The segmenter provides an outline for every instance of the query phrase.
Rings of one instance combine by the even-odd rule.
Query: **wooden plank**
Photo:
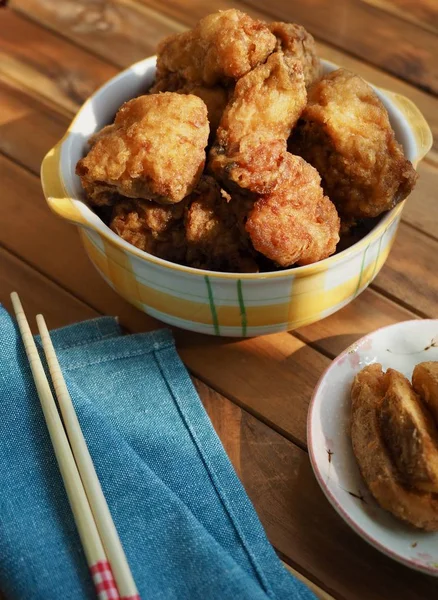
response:
[[[235,467],[261,519],[270,540],[279,552],[287,556],[289,561],[305,574],[335,597],[353,600],[386,600],[390,597],[402,600],[434,597],[438,590],[438,581],[434,578],[413,572],[384,556],[365,542],[344,523],[322,494],[313,474],[307,454],[246,412],[229,406],[229,401],[219,394],[202,395],[214,425],[221,427],[225,418],[230,418],[228,435],[239,441],[240,449]],[[214,413],[210,408],[214,403]]]
[[[382,291],[394,298],[401,304],[422,315],[434,318],[438,317],[438,278],[435,271],[436,258],[438,254],[437,241],[422,234],[401,222],[394,245],[385,266],[377,277],[374,286],[377,290]]]
[[[375,6],[385,12],[393,14],[405,20],[434,33],[438,33],[438,7],[435,0],[361,0],[368,4]]]
[[[267,423],[302,447],[305,447],[307,411],[309,400],[320,375],[330,363],[329,359],[314,350],[291,334],[278,334],[240,341],[228,341],[175,330],[174,332],[180,353],[185,363],[194,374],[212,387]]]
[[[216,10],[237,7],[255,17],[269,20],[273,17],[238,0],[211,0],[207,3],[194,0],[174,0],[164,3],[159,0],[114,0],[109,4],[101,5],[76,3],[71,0],[61,0],[54,2],[47,0],[13,0],[12,6],[30,18],[48,26],[62,35],[66,35],[82,46],[123,67],[150,54],[154,54],[156,42],[166,35],[180,31],[184,27],[191,27],[200,18]],[[356,58],[318,40],[319,49],[321,56],[356,72],[372,83],[408,96],[419,106],[429,123],[436,139],[436,149],[438,149],[438,115],[434,97]],[[104,14],[112,26],[104,26],[98,16]],[[130,12],[128,20],[120,18],[126,11]],[[128,25],[134,16],[136,25],[134,28]],[[149,34],[138,35],[137,28]],[[108,15],[119,15],[111,20]],[[106,42],[111,35],[111,43]]]
[[[425,160],[418,166],[419,179],[412,193],[405,204],[403,211],[403,221],[417,228],[433,237],[438,237],[438,191],[437,187],[438,175],[438,163],[430,160]],[[437,113],[438,111],[438,102],[437,104]]]
[[[365,335],[377,329],[402,321],[418,318],[416,314],[405,309],[389,299],[381,295],[372,289],[368,288],[352,302],[341,310],[327,318],[310,325],[298,329],[294,332],[300,339],[322,351],[329,357],[334,358],[352,344]]]
[[[283,561],[284,567],[294,576],[300,580],[308,586],[316,596],[319,600],[334,600],[333,596],[332,596],[327,593],[310,581],[300,573]]]
[[[93,318],[97,316],[95,311],[67,292],[63,290],[49,279],[35,271],[16,257],[0,247],[0,302],[9,312],[13,312],[10,297],[10,292],[15,291],[19,294],[29,318],[29,322],[33,332],[38,333],[34,315],[40,312],[44,312],[51,329],[74,323],[81,320]]]
[[[66,111],[75,111],[95,89],[117,72],[116,68],[100,60],[27,20],[7,8],[2,11],[0,22],[0,70],[26,87],[37,89],[39,94],[52,102],[56,101]]]
[[[438,54],[438,37],[431,32],[388,13],[384,14],[377,8],[355,0],[345,0],[328,3],[324,0],[311,0],[305,3],[286,3],[282,0],[271,0],[267,10],[265,0],[244,0],[247,4],[267,11],[278,19],[298,22],[319,38],[371,63],[434,94],[438,94],[438,65],[435,58]]]
[[[155,53],[158,42],[172,31],[180,31],[185,28],[172,22],[159,11],[146,6],[142,6],[128,0],[100,3],[87,3],[64,0],[54,2],[50,0],[11,0],[9,6],[53,30],[61,32],[65,37],[120,66],[124,66]]]
[[[0,151],[33,172],[39,174],[42,159],[47,152],[63,135],[69,123],[69,119],[54,110],[45,103],[34,97],[12,80],[0,75]]]

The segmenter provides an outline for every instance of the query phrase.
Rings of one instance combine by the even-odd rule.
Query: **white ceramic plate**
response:
[[[438,576],[438,533],[428,533],[406,525],[378,506],[368,490],[361,476],[353,453],[349,432],[350,408],[350,389],[355,374],[365,366],[376,362],[381,363],[384,369],[395,368],[410,379],[415,364],[430,360],[438,360],[438,320],[418,320],[403,322],[377,330],[358,341],[336,358],[322,376],[313,394],[308,417],[308,443],[311,461],[317,479],[327,497],[337,511],[356,532],[382,552],[414,569]]]

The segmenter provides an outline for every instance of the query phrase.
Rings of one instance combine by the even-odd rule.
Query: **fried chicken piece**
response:
[[[412,384],[415,391],[421,398],[430,411],[434,420],[436,426],[438,427],[438,361],[428,361],[416,365],[413,372],[412,379]]]
[[[173,93],[139,96],[125,103],[117,113],[114,124],[105,127],[92,138],[90,152],[76,165],[76,171],[91,202],[100,205],[110,202],[113,193],[133,198],[151,199],[164,203],[180,202],[197,184],[205,163],[205,153],[209,132],[206,107],[203,101],[193,95],[183,96]]]
[[[160,79],[170,73],[178,73],[187,81],[205,84],[211,86],[221,82],[227,83],[238,79],[265,60],[274,49],[276,44],[276,39],[266,24],[256,20],[236,8],[211,14],[200,20],[193,29],[182,33],[170,35],[159,44],[157,56],[157,78]]]
[[[301,158],[286,153],[285,160],[287,167],[287,175],[280,187],[270,194],[258,197],[246,223],[246,229],[256,250],[260,252],[280,266],[287,267],[295,264],[304,265],[313,263],[329,256],[335,252],[339,236],[340,221],[335,208],[328,197],[324,195],[320,184],[321,180],[316,170]]]
[[[185,219],[185,228],[188,247],[186,259],[188,265],[204,269],[237,272],[258,272],[258,267],[253,257],[254,253],[250,246],[247,236],[242,236],[238,221],[238,217],[231,207],[232,203],[226,194],[222,194],[219,186],[213,178],[207,176],[202,179],[200,184],[189,199],[190,204]]]
[[[277,50],[281,50],[286,56],[300,61],[302,65],[306,87],[308,87],[317,79],[322,75],[322,66],[316,50],[316,45],[313,36],[303,27],[294,23],[273,22],[269,24],[269,28],[277,39]]]
[[[410,489],[404,485],[387,449],[379,424],[379,413],[387,388],[387,381],[380,364],[372,364],[361,370],[356,376],[353,383],[351,393],[352,406],[351,419],[351,436],[353,448],[361,473],[369,489],[381,507],[387,510],[399,518],[415,526],[430,531],[438,531],[438,496],[432,493]]]
[[[224,110],[228,102],[232,89],[225,88],[218,85],[211,87],[197,83],[189,82],[186,81],[176,74],[171,74],[156,81],[149,91],[149,93],[170,92],[175,92],[179,94],[192,94],[202,99],[207,107],[208,117],[210,128],[210,138],[213,139],[215,134]]]
[[[222,117],[215,143],[209,155],[209,168],[216,178],[220,180],[232,190],[237,186],[256,193],[268,193],[280,184],[285,174],[285,162],[286,140],[306,104],[306,91],[301,63],[287,58],[279,51],[270,55],[267,62],[255,68],[236,83],[234,93]]]
[[[385,378],[385,385],[387,389],[379,411],[379,422],[382,434],[392,459],[405,483],[420,490],[438,492],[438,434],[431,416],[413,390],[408,380],[396,370],[388,369]]]
[[[335,204],[341,216],[357,218],[375,217],[390,209],[407,197],[414,186],[417,176],[412,164],[404,157],[402,148],[396,140],[385,108],[371,87],[359,77],[343,69],[339,69],[322,78],[309,91],[309,100],[290,142],[290,151],[301,156],[318,170],[322,178],[324,191]]]
[[[161,258],[175,262],[183,262],[185,258],[186,247],[183,218],[187,202],[183,201],[172,205],[161,205],[152,201],[128,199],[122,199],[114,207],[109,226],[118,236],[140,249]]]

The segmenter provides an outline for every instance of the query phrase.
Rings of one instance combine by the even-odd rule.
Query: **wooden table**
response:
[[[315,584],[318,597],[369,600],[433,598],[438,594],[438,580],[405,568],[376,551],[353,532],[334,511],[321,492],[312,473],[306,448],[306,414],[311,392],[322,371],[339,352],[366,332],[402,320],[437,315],[438,202],[436,193],[438,166],[438,5],[436,0],[305,0],[296,3],[283,0],[111,0],[10,0],[0,11],[0,170],[1,202],[0,252],[0,300],[10,309],[9,292],[17,289],[29,314],[44,311],[51,328],[104,314],[117,315],[129,331],[144,331],[158,326],[157,322],[128,305],[111,290],[95,272],[82,249],[76,230],[50,213],[40,192],[39,167],[44,154],[62,135],[74,113],[89,94],[120,69],[153,53],[161,37],[193,25],[197,19],[219,8],[237,7],[263,19],[296,21],[306,26],[318,41],[321,56],[356,71],[371,82],[409,96],[421,109],[435,134],[435,147],[419,168],[420,180],[406,207],[396,242],[384,268],[370,288],[342,311],[318,323],[293,332],[240,341],[222,340],[180,331],[176,333],[179,351],[192,375],[207,410],[276,550],[286,563]]]

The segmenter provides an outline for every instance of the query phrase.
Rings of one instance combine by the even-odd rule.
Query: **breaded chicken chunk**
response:
[[[107,204],[111,199],[111,194],[116,193],[133,198],[151,199],[163,203],[174,203],[180,201],[191,192],[198,182],[205,163],[205,150],[208,140],[209,130],[206,107],[203,101],[192,95],[183,96],[172,92],[138,97],[125,103],[118,111],[113,124],[106,127],[91,139],[91,148],[88,154],[77,163],[76,171],[91,202],[97,205]]]
[[[192,94],[202,99],[207,107],[210,130],[210,138],[213,139],[225,108],[232,92],[232,88],[225,88],[218,85],[210,87],[199,83],[188,82],[183,79],[177,74],[169,74],[168,76],[156,80],[153,86],[150,88],[149,93],[155,94],[161,92],[175,92],[179,94]]]
[[[237,82],[233,95],[223,115],[217,134],[216,140],[209,157],[209,170],[226,186],[236,186],[257,193],[268,193],[281,183],[284,173],[284,157],[286,149],[286,141],[292,128],[300,116],[306,104],[306,92],[302,67],[299,62],[288,59],[280,52],[274,52],[265,63],[255,68]]]
[[[256,201],[246,223],[246,228],[255,249],[282,267],[288,267],[292,265],[307,265],[323,259],[334,253],[339,239],[340,221],[334,206],[328,197],[324,195],[320,184],[321,180],[316,170],[301,158],[287,153],[285,157],[287,168],[287,176],[280,187],[270,194],[259,197]]]
[[[232,208],[232,202],[227,194],[222,193],[220,188],[213,178],[207,176],[202,178],[201,182],[189,198],[189,206],[185,219],[185,228],[187,243],[187,264],[198,268],[224,271],[247,272],[257,272],[258,268],[253,257],[254,253],[249,242],[247,235],[242,235],[239,224],[239,216]]]
[[[277,39],[277,49],[282,51],[287,57],[301,61],[306,87],[308,87],[322,75],[322,68],[320,60],[317,54],[315,41],[311,34],[307,32],[305,28],[299,25],[291,23],[275,22],[269,24],[269,28]]]
[[[186,201],[170,205],[161,205],[155,202],[135,199],[123,199],[119,197],[119,201],[114,206],[111,219],[109,224],[111,229],[126,241],[140,249],[156,256],[172,261],[184,261],[186,248],[183,220],[184,213],[186,206]]]
[[[187,81],[202,83],[211,86],[219,82],[227,83],[239,79],[257,65],[265,60],[275,47],[276,39],[266,24],[256,20],[236,9],[232,9],[211,14],[200,20],[193,29],[182,33],[170,35],[159,44],[157,56],[157,78],[160,79],[170,73],[177,73]]]
[[[385,108],[371,87],[359,77],[343,69],[339,69],[324,77],[309,90],[309,100],[301,119],[293,134],[289,147],[292,152],[301,156],[316,168],[321,175],[324,191],[336,205],[341,216],[352,218],[375,217],[390,209],[407,197],[414,186],[417,176],[412,164],[404,157],[402,147],[396,140]]]

